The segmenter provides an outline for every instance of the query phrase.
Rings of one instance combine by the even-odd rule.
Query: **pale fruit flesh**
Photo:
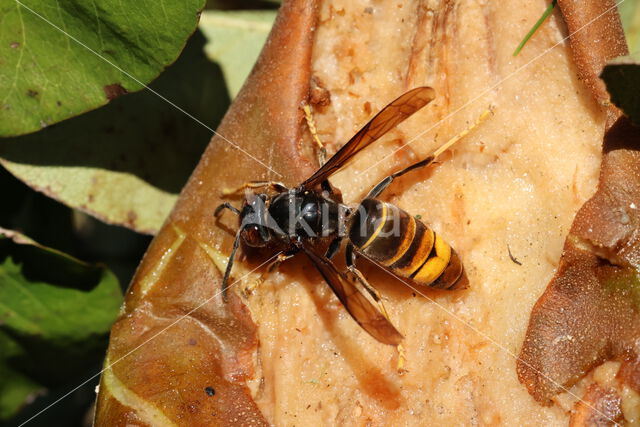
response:
[[[469,281],[469,289],[449,293],[420,288],[423,297],[375,266],[361,262],[363,272],[383,295],[392,321],[405,336],[406,374],[398,374],[395,348],[378,343],[357,326],[303,256],[288,262],[244,299],[258,328],[257,377],[251,381],[254,399],[268,421],[276,425],[433,425],[466,424],[566,425],[570,409],[559,406],[544,407],[534,401],[517,379],[515,365],[532,307],[555,272],[564,241],[576,211],[596,190],[605,118],[589,92],[577,78],[561,16],[556,12],[514,58],[513,49],[545,9],[545,2],[370,2],[337,0],[323,2],[313,50],[312,74],[330,96],[330,104],[313,108],[319,136],[332,154],[383,106],[412,87],[427,85],[436,89],[437,99],[358,157],[331,180],[342,191],[346,203],[355,204],[382,177],[424,157],[475,120],[489,106],[495,113],[442,157],[436,166],[410,174],[392,185],[382,197],[421,218],[444,237],[461,256]],[[308,135],[302,144],[314,144]]]

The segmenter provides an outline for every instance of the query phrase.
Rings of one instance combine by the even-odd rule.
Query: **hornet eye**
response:
[[[243,239],[248,246],[255,247],[260,247],[264,246],[268,243],[269,237],[268,231],[264,227],[257,225],[252,225],[245,228],[242,234]]]

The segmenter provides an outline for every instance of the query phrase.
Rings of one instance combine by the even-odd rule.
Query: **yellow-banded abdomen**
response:
[[[463,271],[462,264],[457,254],[444,240],[425,224],[393,204],[373,199],[365,199],[353,214],[348,233],[356,251],[399,276],[423,285],[443,289],[453,289],[460,281]]]

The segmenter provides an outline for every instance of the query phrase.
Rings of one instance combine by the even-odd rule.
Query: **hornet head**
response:
[[[268,196],[265,194],[248,194],[244,200],[240,214],[240,235],[242,239],[248,246],[255,247],[264,247],[271,241],[271,234],[268,227],[268,222],[269,214],[267,204]]]

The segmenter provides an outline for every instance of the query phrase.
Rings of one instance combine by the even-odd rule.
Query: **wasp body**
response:
[[[235,255],[241,241],[251,247],[269,247],[281,253],[269,269],[299,252],[305,253],[358,324],[380,342],[398,346],[403,337],[391,323],[378,293],[354,265],[358,255],[366,257],[388,271],[417,284],[445,289],[455,288],[463,274],[462,264],[455,251],[424,223],[394,205],[377,199],[395,178],[415,169],[431,164],[437,156],[457,140],[451,140],[429,157],[387,177],[374,187],[354,209],[344,204],[339,193],[329,184],[328,177],[342,168],[349,159],[434,99],[433,88],[419,87],[406,93],[385,107],[316,172],[299,186],[291,189],[280,183],[268,181],[250,182],[231,192],[237,194],[245,189],[245,198],[241,210],[225,202],[216,209],[216,217],[225,207],[239,215],[240,224],[222,283],[223,292],[227,286]],[[346,271],[339,271],[331,260],[346,240]]]
[[[457,254],[443,239],[424,223],[395,205],[374,199],[365,199],[356,210],[349,233],[349,242],[354,245],[354,250],[399,276],[421,285],[445,289],[453,289],[460,281],[463,271],[462,264]],[[367,230],[363,234],[362,229]]]

